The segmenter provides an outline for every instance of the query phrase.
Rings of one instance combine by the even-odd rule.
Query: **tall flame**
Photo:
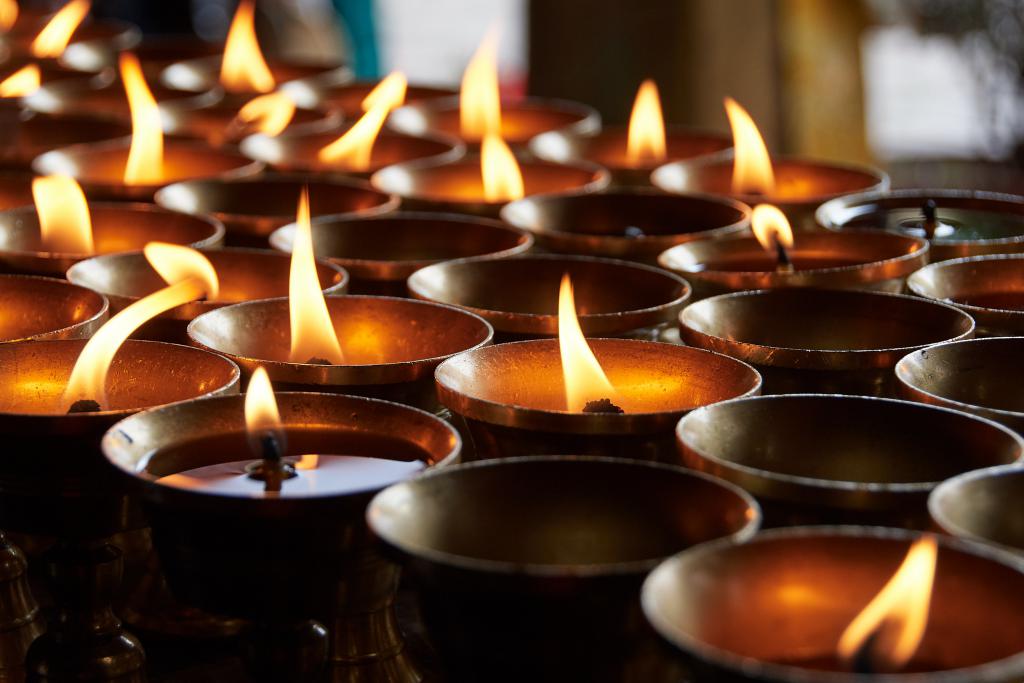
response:
[[[14,72],[0,83],[0,98],[13,98],[26,96],[38,90],[41,84],[41,73],[38,64],[29,64]]]
[[[248,433],[271,431],[276,432],[281,430],[281,421],[278,407],[271,382],[265,369],[260,365],[254,371],[249,381],[244,400],[244,413],[246,428]]]
[[[483,140],[481,148],[481,167],[484,195],[487,202],[502,202],[520,199],[525,195],[522,173],[514,155],[502,139],[498,135],[487,134]]]
[[[225,46],[220,75],[220,82],[228,92],[252,92],[265,93],[273,91],[276,86],[275,80],[261,52],[255,30],[255,0],[241,0],[238,5],[229,30]]]
[[[40,58],[56,58],[61,56],[70,41],[73,34],[89,12],[91,4],[90,0],[71,0],[57,12],[40,32],[31,44],[31,52],[33,56]]]
[[[780,244],[785,248],[791,248],[794,243],[793,233],[789,221],[781,210],[770,204],[760,204],[754,208],[751,217],[752,230],[758,241],[765,250],[773,252],[776,250],[776,243]]]
[[[561,280],[558,309],[558,337],[566,396],[567,410],[571,412],[581,412],[590,401],[604,399],[613,400],[618,394],[608,379],[585,339],[577,317],[572,284],[567,272]]]
[[[501,129],[501,111],[497,64],[497,33],[492,30],[484,38],[464,72],[460,93],[460,127],[462,136],[468,140],[481,140],[488,134],[500,135]]]
[[[344,357],[322,293],[315,264],[310,217],[308,189],[304,188],[299,201],[289,280],[289,302],[291,333],[290,363],[325,362],[332,364],[341,364]]]
[[[154,241],[146,244],[143,249],[144,255],[151,267],[170,285],[192,277],[200,278],[205,286],[206,300],[216,300],[219,295],[219,279],[211,262],[200,251],[180,245]]]
[[[936,538],[931,535],[925,535],[913,544],[899,569],[871,602],[850,624],[841,636],[837,650],[840,657],[848,664],[865,655],[865,647],[874,672],[898,671],[910,661],[922,641],[927,625],[938,550]]]
[[[82,188],[72,177],[60,175],[33,178],[32,193],[39,220],[42,245],[50,252],[73,254],[92,254],[94,250],[90,211]]]
[[[318,157],[321,162],[342,163],[352,170],[361,171],[370,170],[373,146],[390,110],[387,102],[382,100],[367,112],[340,137],[319,150]]]
[[[270,136],[276,136],[285,130],[293,118],[296,108],[294,101],[283,92],[273,92],[257,96],[250,100],[240,108],[237,118],[243,125],[249,125],[257,132]]]
[[[736,194],[773,194],[775,187],[775,180],[770,158],[764,141],[749,113],[732,98],[725,97],[725,106],[732,131],[735,153],[732,183],[732,191]]]
[[[19,14],[19,8],[17,0],[0,0],[0,31],[8,31],[13,26],[17,19]]]
[[[218,291],[218,285],[212,265],[202,254],[193,250],[187,250],[192,252],[187,263],[173,269],[176,280],[165,287],[131,304],[109,320],[86,344],[76,362],[63,395],[64,407],[70,407],[80,400],[95,401],[101,409],[107,407],[106,382],[111,362],[122,344],[137,328],[152,318],[168,310],[203,297],[206,293]],[[162,249],[156,249],[163,259],[169,252]],[[167,268],[160,270],[161,276],[172,271]],[[214,273],[213,280],[209,280],[210,273]]]
[[[369,111],[377,104],[383,102],[390,108],[396,108],[402,105],[406,96],[407,86],[407,79],[401,71],[394,71],[378,83],[362,100],[361,106],[364,111]]]
[[[663,161],[666,157],[666,134],[659,93],[655,82],[651,79],[647,79],[640,86],[637,92],[629,123],[627,143],[627,159],[632,164]]]
[[[161,183],[164,177],[163,166],[163,135],[159,108],[147,84],[137,57],[129,53],[121,53],[119,61],[121,76],[125,88],[131,114],[132,130],[132,139],[124,175],[124,182],[128,185],[149,185]]]

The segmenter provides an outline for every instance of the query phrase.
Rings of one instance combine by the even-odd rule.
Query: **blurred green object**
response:
[[[332,0],[332,4],[340,17],[342,23],[350,38],[352,46],[353,68],[358,80],[373,80],[381,77],[375,25],[374,0]]]

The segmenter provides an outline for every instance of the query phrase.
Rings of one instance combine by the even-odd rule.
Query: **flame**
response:
[[[627,158],[631,164],[663,161],[666,157],[666,137],[659,93],[655,82],[651,79],[647,79],[640,85],[635,99],[628,130],[627,149]]]
[[[153,269],[170,285],[192,277],[198,278],[203,281],[207,300],[215,300],[219,294],[219,279],[211,262],[201,253],[194,249],[180,245],[154,241],[146,244],[143,249],[145,257]]]
[[[56,58],[61,56],[70,41],[73,34],[89,12],[91,4],[90,0],[71,0],[57,12],[40,32],[31,44],[31,54],[38,58]]]
[[[119,62],[121,74],[130,108],[132,127],[132,136],[128,159],[124,173],[124,181],[126,185],[149,185],[161,183],[164,177],[163,168],[163,136],[160,113],[157,103],[147,85],[139,61],[135,55],[128,53],[121,53]]]
[[[294,101],[283,92],[273,92],[255,97],[242,106],[238,113],[237,118],[241,123],[249,125],[258,132],[270,136],[276,136],[285,130],[293,118],[296,108]]]
[[[277,431],[281,429],[281,421],[278,407],[271,382],[265,369],[260,365],[254,371],[248,385],[244,401],[244,413],[246,428],[249,433],[264,431]]]
[[[502,202],[520,199],[525,195],[522,173],[514,155],[502,139],[498,135],[487,134],[483,140],[481,148],[481,169],[485,200],[489,202]]]
[[[841,659],[849,663],[862,654],[864,648],[868,646],[873,668],[883,671],[898,671],[910,661],[922,641],[927,624],[938,549],[935,537],[927,534],[913,544],[899,569],[871,602],[850,624],[841,636],[837,650]]]
[[[342,163],[350,169],[358,171],[370,170],[373,146],[390,110],[387,101],[381,100],[335,141],[321,148],[318,153],[318,157],[321,162]]]
[[[732,191],[736,194],[772,194],[775,189],[774,173],[765,143],[749,113],[732,98],[726,97],[725,106],[732,131],[735,151],[735,156],[732,183]]]
[[[313,359],[321,359],[333,364],[342,364],[344,357],[322,293],[316,269],[311,231],[308,188],[304,188],[299,201],[289,280],[289,292],[291,335],[290,363],[306,363]]]
[[[28,64],[15,72],[9,76],[0,83],[0,97],[5,98],[10,98],[21,97],[28,95],[38,90],[41,84],[41,75],[39,66],[35,64]]]
[[[757,239],[765,250],[774,252],[776,248],[776,241],[785,248],[791,248],[794,243],[793,233],[788,220],[782,211],[773,205],[763,204],[756,206],[753,210],[751,218],[752,229]]]
[[[361,106],[364,111],[369,111],[377,104],[383,102],[390,108],[396,108],[402,105],[406,96],[407,80],[404,74],[399,71],[394,71],[378,83],[362,100]]]
[[[212,265],[200,252],[189,250],[194,254],[179,267],[159,269],[160,274],[166,278],[173,272],[175,279],[170,285],[135,302],[110,319],[86,344],[76,362],[63,395],[64,407],[69,407],[79,400],[95,400],[102,409],[106,407],[106,381],[111,362],[122,344],[137,328],[155,316],[185,303],[199,299],[212,290],[217,291],[216,278]],[[163,247],[171,245],[160,245],[155,252],[160,255],[167,253]],[[150,245],[146,245],[147,259],[150,254]],[[214,272],[214,279],[212,283],[207,278]]]
[[[294,465],[296,469],[303,470],[310,470],[318,468],[319,456],[316,454],[303,454],[300,458]]]
[[[0,31],[6,31],[10,29],[16,21],[19,14],[19,8],[17,0],[0,0]]]
[[[577,319],[572,284],[567,272],[561,280],[558,310],[558,334],[567,404],[567,410],[571,412],[581,412],[589,401],[605,398],[614,400],[617,394],[587,343]]]
[[[484,38],[464,72],[460,93],[460,126],[462,136],[468,140],[481,140],[488,134],[501,134],[501,114],[497,64],[497,33],[491,30]]]
[[[255,30],[255,0],[241,0],[238,5],[227,36],[221,68],[220,82],[228,92],[252,92],[267,93],[273,91],[276,86],[275,80],[261,52]]]
[[[69,176],[57,175],[34,178],[32,182],[32,192],[39,220],[42,244],[50,252],[74,254],[93,254],[94,248],[90,213],[84,193],[78,182]]]

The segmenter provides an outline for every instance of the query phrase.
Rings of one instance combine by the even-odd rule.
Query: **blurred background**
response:
[[[488,27],[500,27],[503,88],[510,97],[525,94],[571,98],[596,106],[610,123],[626,120],[637,84],[647,76],[658,80],[668,122],[727,130],[721,99],[730,94],[751,111],[773,152],[855,161],[873,161],[889,168],[896,185],[968,187],[1021,192],[1024,188],[1024,108],[1021,103],[1024,80],[1024,0],[258,0],[258,31],[266,53],[343,58],[352,63],[361,78],[376,78],[395,68],[405,71],[412,83],[458,84],[462,70]],[[194,33],[211,42],[223,41],[237,0],[96,0],[95,13],[137,22],[147,34]]]

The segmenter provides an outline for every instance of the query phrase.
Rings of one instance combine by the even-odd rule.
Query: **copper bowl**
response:
[[[982,416],[1024,433],[1024,401],[1020,396],[1018,379],[1024,372],[1024,338],[1009,337],[980,339],[936,345],[905,356],[896,366],[895,371],[899,392],[903,397],[920,402],[952,408]]]
[[[202,58],[212,58],[222,54],[223,50],[222,46],[204,40],[193,34],[162,34],[146,36],[145,41],[131,50],[139,60],[149,81],[156,85],[163,70],[172,64],[187,60]]]
[[[451,680],[510,682],[588,681],[600,682],[677,680],[639,616],[638,590],[644,575],[663,558],[693,544],[716,538],[747,539],[758,526],[758,506],[743,491],[714,479],[670,466],[617,459],[549,456],[498,460],[446,468],[388,488],[371,501],[366,517],[372,530],[404,564],[420,600],[425,625]]]
[[[123,82],[118,78],[105,73],[90,80],[61,80],[45,83],[38,89],[20,100],[27,109],[41,113],[88,116],[119,120],[127,126],[130,122],[130,110]],[[163,110],[170,105],[181,111],[212,106],[222,99],[223,93],[219,91],[212,91],[199,94],[175,90],[157,86],[151,88],[151,92]]]
[[[188,344],[187,326],[192,319],[206,312],[238,302],[287,296],[289,288],[290,257],[263,250],[228,248],[208,251],[204,254],[214,267],[220,284],[220,293],[216,301],[201,300],[182,305],[161,314],[141,327],[132,337]],[[166,286],[165,282],[149,264],[142,252],[134,251],[103,255],[78,262],[67,271],[67,280],[100,292],[110,300],[112,314],[116,313],[137,300]],[[349,276],[342,268],[321,260],[317,264],[317,274],[325,294],[345,294]]]
[[[1019,465],[1007,465],[971,471],[949,479],[938,486],[932,493],[928,502],[932,519],[936,526],[946,533],[967,540],[985,543],[1019,555],[1024,554],[1024,520],[1018,512],[1021,493],[1024,489],[1024,468]]]
[[[974,322],[968,315],[953,307],[908,296],[844,290],[778,289],[720,295],[687,306],[680,316],[680,337],[689,345],[723,353],[753,365],[763,375],[765,394],[796,393],[831,393],[890,397],[896,390],[893,369],[900,358],[916,350],[942,342],[973,337]]]
[[[216,248],[223,242],[224,226],[212,218],[185,215],[145,204],[102,202],[89,202],[95,251],[102,254],[141,249],[150,241],[160,241],[200,248]],[[42,245],[37,211],[34,206],[23,206],[0,213],[0,267],[10,272],[23,272],[62,276],[74,263],[89,258],[92,254],[49,252]]]
[[[88,339],[106,321],[108,314],[108,301],[102,294],[61,280],[27,275],[0,275],[0,307],[5,313],[0,319],[0,343],[27,341],[68,339]]]
[[[327,74],[289,82],[282,85],[281,89],[300,105],[305,107],[322,106],[340,109],[347,118],[355,119],[363,114],[362,100],[378,85],[379,81],[353,81],[350,74],[340,77],[333,74]],[[416,104],[440,98],[449,98],[458,94],[455,90],[448,88],[410,84],[406,86],[405,103]]]
[[[525,455],[567,453],[612,456],[651,461],[678,462],[672,432],[680,417],[699,406],[741,396],[754,395],[760,392],[760,376],[751,366],[722,355],[676,345],[648,341],[615,339],[588,339],[588,343],[612,384],[620,391],[616,401],[624,414],[567,412],[558,339],[542,339],[495,345],[462,353],[440,365],[435,373],[439,400],[463,421],[475,447],[475,459],[489,459]]]
[[[396,197],[379,192],[358,181],[312,179],[308,176],[261,174],[252,178],[195,180],[171,184],[156,192],[154,199],[157,204],[167,209],[195,215],[209,215],[225,224],[227,231],[226,242],[231,246],[266,247],[268,238],[274,230],[295,220],[299,197],[303,188],[308,188],[312,217],[347,215],[366,217],[395,211],[399,202]]]
[[[10,130],[10,139],[0,149],[0,163],[25,169],[26,174],[32,162],[37,156],[57,148],[79,143],[89,143],[125,137],[131,134],[131,127],[117,120],[74,114],[50,114],[28,111],[21,114]]]
[[[907,280],[908,289],[916,295],[954,305],[970,314],[976,320],[978,336],[1001,336],[1024,335],[1024,254],[1012,255],[990,255],[951,260],[932,264],[913,273]]]
[[[166,67],[160,75],[160,81],[166,87],[183,91],[204,92],[221,87],[220,76],[223,49],[217,55],[188,59],[176,62]],[[321,61],[288,60],[272,58],[266,58],[267,65],[276,83],[280,86],[287,82],[319,75],[337,73],[342,75],[351,73],[348,67],[333,63]],[[235,93],[255,96],[260,93]]]
[[[540,194],[509,203],[501,212],[501,219],[534,234],[540,246],[555,252],[601,256],[653,263],[661,252],[677,244],[705,238],[723,238],[748,232],[750,224],[750,207],[728,199],[698,195],[676,196],[653,190],[630,189],[583,193]]]
[[[904,675],[857,676],[843,670],[834,651],[842,633],[887,582],[919,534],[903,530],[855,527],[805,527],[762,532],[743,545],[727,540],[706,543],[683,552],[659,566],[644,582],[641,605],[649,622],[692,669],[692,680],[722,683],[850,683],[869,680],[932,683],[1014,683],[1024,674],[1024,561],[955,539],[941,538],[927,630]]]
[[[86,20],[74,32],[69,43],[58,60],[61,64],[78,71],[97,72],[116,64],[118,53],[135,47],[142,41],[142,34],[138,27],[130,23],[111,19]],[[23,12],[14,26],[0,39],[0,43],[18,58],[31,58],[31,44],[53,15],[33,12]]]
[[[558,334],[558,296],[560,280],[565,273],[572,278],[580,326],[586,336],[614,336],[658,340],[675,322],[679,312],[689,298],[690,289],[686,281],[659,269],[627,262],[596,258],[549,255],[527,255],[506,259],[472,258],[447,261],[418,270],[408,280],[409,291],[415,298],[458,306],[483,317],[495,328],[496,343],[533,338],[552,337]]]
[[[860,524],[924,529],[929,523],[926,501],[930,491],[945,479],[978,468],[1013,463],[1024,457],[1024,439],[1001,425],[957,411],[890,399],[814,394],[798,394],[733,400],[695,410],[681,420],[677,428],[678,446],[685,465],[732,482],[755,496],[764,510],[765,526],[789,526],[801,524]]]
[[[923,205],[929,200],[935,201],[938,224],[931,238],[932,261],[939,261],[963,257],[1003,253],[1024,253],[1024,197],[983,191],[943,189],[908,189],[860,193],[832,200],[819,207],[816,214],[818,224],[832,230],[851,228],[884,229],[918,237],[927,236],[923,226]]]
[[[493,220],[450,214],[398,212],[380,216],[362,217],[322,217],[312,221],[314,249],[317,254],[345,268],[353,276],[352,293],[406,296],[406,279],[419,268],[450,259],[478,255],[500,258],[526,252],[534,242],[528,234]],[[281,227],[271,235],[270,246],[284,252],[291,252],[295,228],[294,224]]]
[[[704,239],[685,243],[668,249],[658,257],[658,264],[689,279],[693,284],[697,298],[744,290],[801,287],[866,290],[899,293],[903,292],[905,278],[928,262],[929,246],[925,239],[875,232],[859,231],[854,234],[798,233],[789,253],[794,266],[794,272],[778,272],[776,254],[765,250],[753,235],[722,240]]]
[[[248,100],[231,97],[205,107],[196,108],[187,103],[179,104],[173,102],[160,104],[165,133],[198,138],[204,140],[213,147],[231,147],[255,132],[251,126],[238,120],[238,113]],[[340,127],[343,119],[341,112],[329,109],[297,107],[282,135],[308,134],[334,131]]]
[[[0,169],[0,211],[4,211],[33,204],[34,200],[31,187],[34,175],[27,171],[11,169]]]

